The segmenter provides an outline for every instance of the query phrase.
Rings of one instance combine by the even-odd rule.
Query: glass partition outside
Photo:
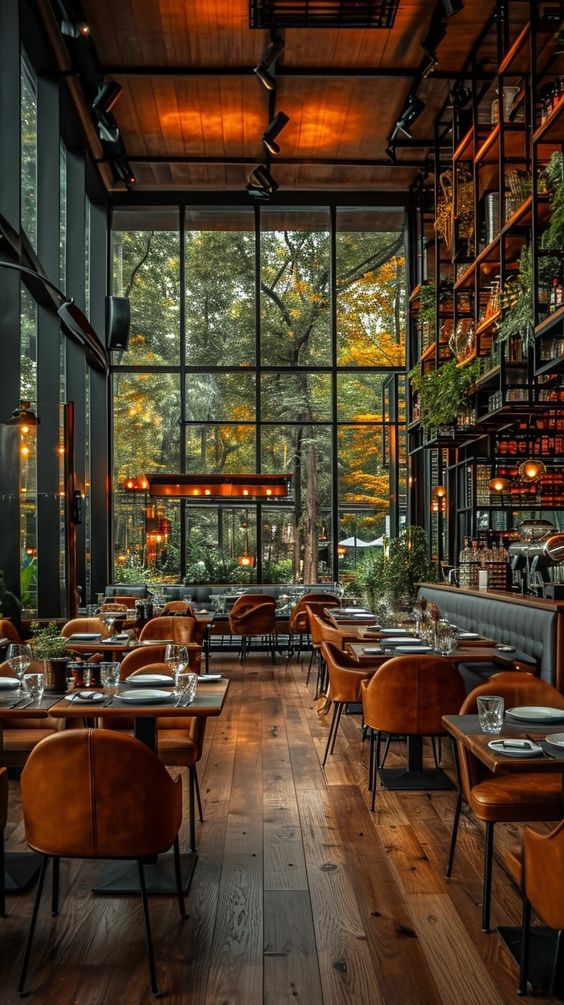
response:
[[[164,579],[192,582],[331,582],[353,570],[358,555],[338,557],[340,539],[352,536],[374,541],[397,526],[398,485],[404,486],[405,446],[399,457],[396,432],[398,400],[390,405],[385,387],[391,373],[405,373],[405,267],[403,245],[404,214],[397,210],[263,207],[255,209],[203,206],[183,209],[174,231],[172,208],[120,209],[114,215],[113,256],[114,293],[132,296],[132,350],[113,361],[115,559],[121,581]],[[156,508],[146,492],[126,492],[124,482],[152,471],[202,473],[270,473],[291,475],[292,497],[278,505],[251,503],[244,510],[227,503],[159,500]],[[156,521],[160,549],[147,546],[147,527]]]

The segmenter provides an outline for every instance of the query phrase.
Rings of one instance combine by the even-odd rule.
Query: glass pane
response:
[[[21,365],[20,376],[20,398],[26,400],[37,402],[37,310],[36,303],[22,283],[20,289],[20,337]]]
[[[294,510],[281,509],[263,510],[262,541],[262,563],[263,581],[267,583],[291,583],[303,581],[301,546],[299,542],[300,552],[296,549],[296,518]],[[317,517],[317,568],[314,582],[332,582],[330,535],[330,518],[328,513],[318,512]]]
[[[238,473],[253,473],[256,469],[256,456],[255,452],[256,434],[254,425],[241,424],[239,425],[227,424],[197,425],[189,424],[186,428],[186,471],[196,473],[219,473],[223,472]]]
[[[130,335],[127,361],[128,365],[179,365],[180,272],[179,219],[177,208],[156,209],[146,208],[131,215],[124,210],[115,213],[112,226],[113,278],[113,295],[129,298],[131,315]]]
[[[337,415],[338,421],[349,421],[356,422],[377,421],[381,418],[382,410],[382,387],[386,378],[386,374],[368,374],[360,372],[352,374],[337,374]]]
[[[370,506],[382,513],[389,513],[390,499],[389,469],[383,465],[383,445],[382,426],[340,426],[337,433],[338,441],[339,485],[339,502],[364,507]]]
[[[90,279],[90,253],[91,229],[90,200],[85,196],[84,206],[85,226],[84,248],[85,258],[85,313],[88,318],[90,317],[90,290],[91,286]]]
[[[234,373],[186,374],[186,419],[198,421],[227,420],[242,422],[254,421],[255,417],[255,376],[238,371]]]
[[[294,510],[293,543],[294,579],[308,583],[316,583],[318,574],[319,540],[322,535],[322,528],[327,526],[326,514],[330,510],[331,490],[331,428],[301,425],[292,427],[276,426],[264,426],[262,430],[262,470],[266,473],[277,473],[290,472],[293,476],[293,491],[296,502]]]
[[[179,469],[179,375],[162,373],[144,374],[114,374],[114,480],[121,485],[128,478],[135,478],[147,472],[173,472]]]
[[[25,55],[22,54],[21,65],[21,218],[22,226],[28,238],[35,248],[37,243],[37,98],[36,77]]]
[[[336,283],[337,303],[337,340],[339,365],[397,367],[403,367],[405,360],[406,280],[403,229],[403,213],[392,210],[347,209],[338,211],[336,243],[337,269]]]
[[[339,579],[344,582],[350,577],[365,554],[374,549],[383,547],[383,537],[388,533],[389,527],[388,518],[382,514],[376,514],[372,511],[360,509],[341,510],[339,514],[339,551],[338,555],[339,569]]]
[[[59,201],[59,284],[61,289],[65,292],[66,284],[66,239],[67,217],[67,159],[66,148],[61,141],[59,151]]]
[[[253,210],[189,208],[186,213],[186,363],[193,366],[223,365],[232,366],[253,363],[255,359],[255,227]]]
[[[293,374],[288,372],[263,374],[261,378],[261,415],[263,420],[278,421],[300,421],[331,420],[331,374],[308,373],[303,371]]]
[[[284,365],[301,366],[330,364],[332,355],[331,348],[329,298],[330,294],[330,255],[329,210],[319,209],[280,210],[266,209],[261,213],[261,365]]]
[[[256,511],[252,508],[248,509],[220,507],[209,507],[195,508],[189,507],[186,512],[187,568],[186,583],[250,583],[256,581]]]

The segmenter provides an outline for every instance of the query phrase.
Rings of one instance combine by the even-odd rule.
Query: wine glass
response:
[[[7,651],[7,661],[12,671],[17,675],[19,682],[21,692],[24,675],[27,673],[32,661],[32,653],[31,646],[27,644],[10,644]]]
[[[189,659],[188,650],[186,646],[174,644],[167,644],[165,649],[164,660],[170,667],[170,672],[175,682],[177,674],[181,673],[185,670],[189,663]]]

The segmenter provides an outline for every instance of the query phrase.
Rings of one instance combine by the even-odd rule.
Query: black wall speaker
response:
[[[113,351],[127,351],[128,347],[130,322],[130,304],[128,298],[112,296],[106,296],[106,342],[108,350]]]

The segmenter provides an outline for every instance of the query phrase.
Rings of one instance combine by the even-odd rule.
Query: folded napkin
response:
[[[82,701],[95,701],[100,699],[104,697],[101,692],[93,691],[79,691],[71,697],[75,699]]]

